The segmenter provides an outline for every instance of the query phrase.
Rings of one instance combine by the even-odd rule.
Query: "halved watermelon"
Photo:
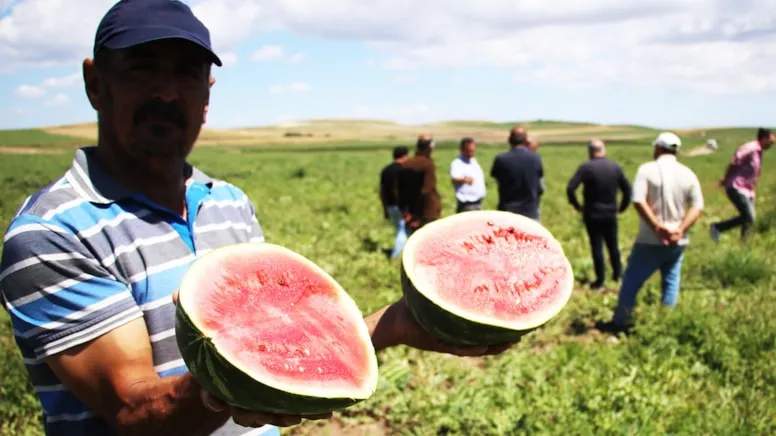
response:
[[[203,387],[228,403],[248,410],[290,414],[324,413],[344,408],[370,397],[376,389],[378,378],[377,358],[367,327],[355,302],[337,282],[318,266],[301,255],[281,246],[265,243],[242,243],[217,249],[197,259],[190,267],[180,285],[176,318],[176,338],[183,358],[193,376]]]
[[[491,345],[515,341],[528,332],[542,325],[559,313],[567,303],[572,293],[574,281],[572,268],[560,244],[546,228],[536,221],[521,215],[496,210],[484,210],[459,213],[429,223],[411,235],[403,249],[401,276],[402,286],[408,306],[420,325],[439,338],[452,343],[468,345]]]

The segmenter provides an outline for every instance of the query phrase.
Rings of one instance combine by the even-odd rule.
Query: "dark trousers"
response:
[[[748,197],[733,187],[727,186],[725,190],[727,197],[737,210],[739,215],[728,220],[716,223],[716,227],[719,232],[724,232],[740,226],[740,234],[742,239],[746,239],[750,235],[755,217],[755,210],[754,199]]]
[[[597,219],[585,218],[585,224],[589,239],[594,266],[596,279],[592,286],[597,287],[602,286],[605,280],[605,267],[603,249],[604,242],[609,255],[610,264],[613,271],[612,278],[618,281],[622,274],[622,267],[621,256],[618,244],[618,223],[616,217],[609,219]]]
[[[481,200],[473,202],[462,202],[459,200],[457,200],[456,213],[464,212],[465,211],[482,210],[482,204]]]

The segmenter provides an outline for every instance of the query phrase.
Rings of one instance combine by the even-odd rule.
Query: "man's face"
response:
[[[771,134],[771,135],[762,142],[762,147],[767,150],[771,148],[774,143],[774,141],[776,138],[776,134],[772,133]]]
[[[182,40],[163,40],[144,44],[128,49],[107,53],[105,65],[99,69],[85,62],[84,69],[87,91],[92,106],[98,111],[101,127],[105,133],[108,146],[133,159],[153,165],[153,161],[160,161],[185,158],[190,152],[203,124],[210,88],[210,60],[204,50],[193,44]]]
[[[470,142],[462,146],[461,151],[463,156],[467,158],[471,158],[474,157],[476,150],[476,143],[474,142]]]

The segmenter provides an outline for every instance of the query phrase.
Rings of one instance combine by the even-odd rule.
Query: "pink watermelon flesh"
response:
[[[199,313],[195,316],[221,352],[249,367],[269,374],[272,379],[295,385],[312,383],[324,388],[328,385],[339,388],[348,387],[361,388],[365,382],[362,375],[369,373],[369,357],[363,344],[353,338],[353,314],[344,314],[338,302],[337,290],[328,280],[310,272],[309,267],[280,255],[273,256],[247,262],[238,258],[226,259],[213,274],[222,276],[211,287],[199,290],[195,306]]]
[[[559,288],[567,278],[569,266],[561,247],[557,242],[541,235],[524,233],[507,221],[501,226],[493,221],[472,220],[463,225],[466,233],[457,235],[452,232],[436,232],[425,235],[422,244],[418,244],[413,254],[414,264],[413,270],[415,279],[435,292],[439,299],[467,311],[506,321],[514,320],[542,311],[552,305]]]

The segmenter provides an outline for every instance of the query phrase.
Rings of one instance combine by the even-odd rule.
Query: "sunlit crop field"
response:
[[[735,145],[754,134],[754,130],[719,132],[720,151],[708,155],[681,157],[701,178],[707,209],[693,233],[684,265],[679,306],[673,310],[660,309],[657,275],[639,294],[636,330],[627,337],[611,338],[590,329],[596,320],[610,318],[617,291],[595,293],[580,286],[561,315],[503,355],[483,359],[463,358],[427,353],[400,347],[380,353],[381,379],[376,396],[335,416],[331,422],[306,424],[283,431],[288,434],[447,434],[492,435],[513,434],[594,435],[613,434],[763,435],[776,433],[776,295],[773,291],[774,255],[776,161],[768,151],[759,193],[757,234],[747,247],[738,243],[735,231],[725,235],[717,246],[709,239],[707,229],[711,219],[732,215],[734,210],[716,184]],[[394,229],[383,219],[377,195],[378,172],[390,160],[390,146],[351,150],[263,151],[251,148],[203,148],[194,152],[192,161],[210,175],[228,180],[244,189],[252,199],[268,240],[296,250],[322,266],[348,290],[366,314],[400,297],[398,262],[388,261],[383,251],[391,247]],[[541,146],[549,191],[543,196],[542,213],[544,223],[561,241],[580,281],[593,277],[588,242],[580,218],[567,203],[564,186],[578,164],[586,158],[584,143]],[[0,434],[41,434],[37,406],[12,337],[6,314],[0,321]],[[21,200],[67,169],[73,150],[66,148],[58,154],[2,154],[0,176],[4,196],[0,197],[0,226],[4,231]],[[609,157],[621,163],[631,181],[639,164],[651,158],[649,140],[609,145]],[[446,174],[456,149],[449,145],[434,152],[446,214],[453,214],[455,201]],[[633,208],[621,217],[620,242],[625,262],[638,224]],[[480,146],[477,156],[486,171],[502,145]],[[489,180],[486,207],[493,208],[497,202],[495,184]],[[704,142],[695,137],[688,149]]]

